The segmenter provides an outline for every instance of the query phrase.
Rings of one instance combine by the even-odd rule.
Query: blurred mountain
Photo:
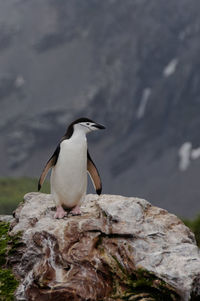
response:
[[[199,0],[170,0],[166,1],[154,0],[110,0],[105,1],[89,0],[67,0],[9,0],[0,2],[0,132],[1,176],[39,176],[43,166],[53,151],[69,123],[77,117],[86,116],[106,125],[108,130],[88,136],[91,153],[102,175],[104,192],[136,196],[147,198],[156,205],[163,207],[179,215],[190,217],[199,212],[200,187],[199,183],[200,165],[200,133],[200,69],[200,20],[199,16],[200,4]]]

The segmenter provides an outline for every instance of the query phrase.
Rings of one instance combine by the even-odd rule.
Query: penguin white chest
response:
[[[80,202],[81,198],[85,195],[87,187],[87,145],[86,136],[71,139],[67,139],[61,142],[60,147],[60,151],[57,162],[55,166],[52,170],[51,177],[51,192],[57,204],[65,206],[69,208],[76,206]]]

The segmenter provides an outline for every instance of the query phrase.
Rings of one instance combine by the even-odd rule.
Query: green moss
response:
[[[114,276],[113,279],[114,280],[113,287],[114,288],[113,293],[111,297],[114,299],[118,299],[130,301],[133,300],[137,300],[168,301],[176,301],[180,300],[180,298],[173,288],[157,277],[152,273],[145,270],[137,269],[133,274],[129,275],[121,281],[119,278]]]
[[[118,279],[114,286],[115,286],[115,295],[117,290],[116,287],[120,285],[120,282],[123,287],[126,286],[125,291],[122,296],[120,293],[120,298],[123,300],[140,300],[140,297],[144,299],[144,293],[148,300],[158,300],[162,301],[166,300],[171,301],[179,300],[177,295],[174,289],[167,284],[152,273],[142,269],[136,269],[133,274],[128,274],[125,268],[114,255],[112,257],[116,263],[119,270],[117,268],[113,269],[113,265],[112,270],[114,269],[121,281]],[[121,287],[119,291],[122,291]]]
[[[125,269],[119,261],[116,256],[111,255],[115,262],[116,262],[118,269],[120,272],[119,274],[122,275],[122,278],[125,279],[127,278],[128,279],[127,276],[128,278],[128,275]]]
[[[147,297],[153,299],[151,300],[168,301],[175,301],[180,300],[180,298],[173,288],[155,275],[154,274],[143,269],[136,269],[134,273],[128,276],[128,293],[132,296],[136,296],[145,293]]]
[[[187,227],[189,227],[191,230],[192,231],[194,232],[197,243],[197,244],[200,248],[200,215],[196,215],[198,216],[193,220],[185,219],[183,219],[183,221]]]
[[[0,300],[3,301],[10,301],[14,300],[14,292],[17,287],[18,283],[18,282],[13,275],[11,270],[9,269],[0,269]]]
[[[6,255],[9,239],[10,241],[9,235],[8,237],[9,224],[4,222],[0,222],[0,266],[1,266],[5,265],[6,261]]]
[[[7,256],[9,257],[15,254],[17,249],[23,245],[21,238],[22,234],[23,233],[19,232],[14,236],[9,237],[10,239],[8,243],[7,252]]]
[[[126,266],[121,264],[121,260],[117,258],[115,254],[112,254],[107,250],[105,248],[103,253],[101,252],[102,259],[104,263],[108,266],[107,270],[110,272],[110,276],[112,279],[113,285],[112,283],[113,290],[110,297],[112,299],[132,301],[131,300],[137,301],[141,300],[146,301],[176,301],[180,300],[180,296],[176,293],[175,289],[156,276],[155,274],[151,273],[146,270],[142,269],[136,269],[130,273],[127,271]]]
[[[16,250],[16,249],[21,243],[20,238],[20,234],[17,235],[12,237],[8,235],[9,227],[9,223],[4,222],[0,222],[0,300],[3,301],[9,301],[14,300],[14,292],[17,288],[18,282],[12,273],[11,269],[8,269],[7,264],[7,256],[13,254]]]

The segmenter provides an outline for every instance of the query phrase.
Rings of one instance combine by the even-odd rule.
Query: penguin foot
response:
[[[81,215],[80,207],[78,204],[77,206],[73,208],[70,212],[72,215]]]
[[[67,215],[67,213],[63,208],[62,206],[58,206],[55,214],[54,217],[54,218],[58,219],[56,218],[60,219]]]

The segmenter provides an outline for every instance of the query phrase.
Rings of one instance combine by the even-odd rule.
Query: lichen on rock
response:
[[[142,199],[111,195],[87,195],[81,207],[81,216],[69,216],[59,220],[53,218],[55,209],[51,195],[36,193],[30,193],[24,196],[25,201],[17,208],[14,219],[11,224],[11,230],[10,235],[14,237],[21,232],[21,238],[15,246],[14,256],[9,252],[9,262],[14,273],[19,279],[20,283],[16,291],[16,300],[41,301],[52,300],[89,301],[134,300],[141,300],[145,301],[156,300],[162,301],[195,300],[200,297],[200,260],[199,251],[192,232],[175,216],[160,208],[153,206],[148,202]]]

